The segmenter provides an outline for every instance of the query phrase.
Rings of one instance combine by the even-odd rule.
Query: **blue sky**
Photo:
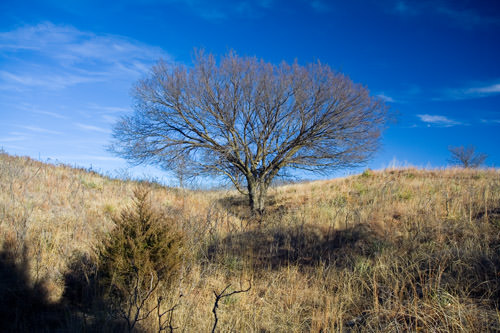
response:
[[[488,166],[499,166],[500,112],[500,1],[433,0],[409,1],[388,0],[344,1],[309,0],[238,0],[204,1],[200,0],[90,1],[65,0],[23,1],[3,0],[0,4],[0,146],[8,153],[92,168],[105,173],[163,177],[164,173],[150,168],[129,168],[126,162],[106,152],[113,124],[119,117],[132,111],[131,87],[159,58],[189,64],[194,48],[203,48],[216,54],[223,54],[232,49],[241,55],[256,56],[272,63],[297,61],[302,64],[318,60],[347,75],[354,81],[366,85],[372,94],[384,98],[398,116],[396,122],[390,123],[382,139],[382,148],[368,166],[377,170],[391,164],[427,167],[445,167],[449,156],[448,146],[475,145],[479,151],[488,153]]]

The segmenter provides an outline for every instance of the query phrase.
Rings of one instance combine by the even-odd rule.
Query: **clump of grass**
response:
[[[372,170],[370,169],[366,169],[366,171],[365,169],[361,175],[361,177],[365,178],[369,178],[373,176],[374,174]]]

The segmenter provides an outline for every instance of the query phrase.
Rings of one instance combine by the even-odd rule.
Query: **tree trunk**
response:
[[[259,215],[259,216],[263,214],[265,209],[265,201],[267,193],[267,186],[264,181],[259,180],[247,179],[248,194],[249,198],[249,202],[251,210],[254,215]]]

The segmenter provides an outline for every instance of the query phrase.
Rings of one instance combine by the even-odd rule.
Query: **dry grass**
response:
[[[218,331],[271,332],[408,331],[500,331],[499,304],[500,290],[500,172],[496,170],[445,169],[441,170],[395,169],[377,172],[367,171],[361,175],[340,179],[282,186],[272,189],[269,195],[270,206],[261,222],[249,219],[244,199],[232,192],[184,191],[148,183],[153,207],[172,216],[186,236],[190,257],[185,258],[179,279],[174,288],[162,291],[165,299],[162,310],[178,304],[173,312],[172,323],[180,332],[210,331],[213,324],[214,291],[220,292],[231,283],[230,290],[244,289],[252,282],[250,291],[222,299],[219,305]],[[70,302],[68,276],[79,270],[92,270],[96,247],[113,228],[112,218],[131,203],[132,192],[138,183],[115,180],[82,170],[48,165],[29,159],[0,154],[0,231],[3,240],[16,245],[8,249],[20,258],[24,250],[29,262],[24,264],[32,286],[44,285],[51,304],[62,304],[75,316],[67,316],[60,325],[66,327],[90,327],[100,318],[89,308],[82,308]],[[157,321],[153,315],[140,326],[146,331],[157,331]]]

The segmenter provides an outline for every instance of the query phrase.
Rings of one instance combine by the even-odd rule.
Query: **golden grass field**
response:
[[[149,202],[154,209],[168,216],[167,220],[186,237],[177,280],[172,286],[157,291],[166,298],[161,310],[177,305],[171,313],[171,328],[176,332],[211,332],[214,322],[214,292],[219,293],[230,284],[228,291],[242,290],[251,285],[251,290],[220,299],[217,332],[463,332],[500,331],[500,171],[496,169],[456,169],[425,170],[413,168],[366,171],[360,175],[337,179],[286,185],[270,189],[266,214],[260,219],[250,218],[245,198],[232,191],[195,191],[164,187],[154,183],[115,180],[86,170],[45,164],[25,157],[16,157],[0,153],[0,231],[2,246],[0,273],[0,297],[25,297],[25,301],[1,305],[0,325],[14,331],[116,331],[120,324],[111,320],[100,322],[94,308],[77,305],[75,294],[83,293],[68,282],[68,277],[95,267],[98,247],[115,227],[113,218],[132,203],[132,192],[139,186],[150,190]],[[158,332],[157,317],[152,313],[134,329],[149,332]],[[23,308],[28,302],[39,303],[39,307]]]

